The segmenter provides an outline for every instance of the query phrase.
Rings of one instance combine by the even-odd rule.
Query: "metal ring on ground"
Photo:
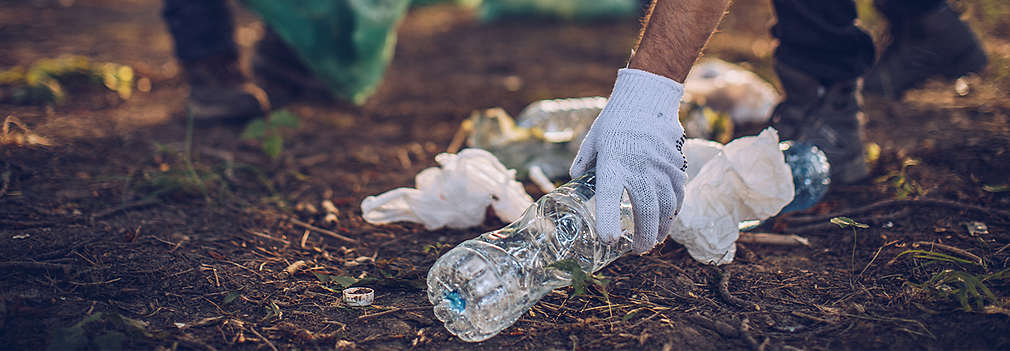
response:
[[[366,287],[353,287],[343,290],[343,300],[348,306],[359,307],[368,306],[372,304],[374,299],[374,290]]]

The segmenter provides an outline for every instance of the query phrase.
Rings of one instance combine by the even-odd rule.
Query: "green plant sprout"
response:
[[[860,228],[865,229],[869,228],[869,225],[864,224],[847,217],[835,217],[830,219],[830,223],[836,224],[841,228],[852,228],[853,238],[853,246],[850,264],[850,274],[854,273],[855,267],[855,258],[857,246],[857,235],[856,228]]]
[[[913,159],[907,159],[903,161],[901,169],[897,171],[892,171],[887,174],[876,179],[876,183],[881,184],[886,184],[895,190],[895,198],[900,199],[905,199],[911,196],[925,195],[925,190],[915,181],[908,177],[908,168],[919,165],[920,161]]]
[[[1002,302],[985,283],[992,281],[1004,281],[1010,278],[1010,268],[987,274],[975,274],[962,270],[957,270],[948,268],[933,274],[929,280],[919,284],[907,282],[909,286],[932,293],[937,297],[945,299],[950,298],[958,302],[962,311],[969,312],[982,312],[987,311],[987,305],[999,307],[993,310],[1002,311]],[[941,253],[916,249],[910,249],[899,253],[892,262],[903,256],[908,255],[916,259],[922,259],[927,261],[926,265],[947,263],[958,265],[963,264],[988,270],[985,262],[980,260],[976,261]]]
[[[282,109],[271,113],[266,119],[260,118],[253,120],[247,124],[244,130],[241,134],[241,138],[247,140],[251,140],[259,142],[264,153],[272,159],[277,159],[283,151],[283,137],[282,132],[286,129],[297,129],[300,123],[297,116],[286,109]]]
[[[609,301],[609,294],[607,288],[611,280],[590,274],[587,274],[575,260],[569,258],[554,263],[548,266],[568,273],[572,281],[573,290],[569,297],[575,297],[585,294],[586,287],[591,285],[596,287],[601,293],[605,299]]]

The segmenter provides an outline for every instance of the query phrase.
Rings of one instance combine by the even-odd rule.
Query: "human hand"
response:
[[[572,178],[580,176],[596,167],[596,230],[602,241],[610,243],[616,242],[621,235],[620,204],[624,189],[629,193],[635,222],[635,233],[633,237],[633,251],[644,254],[665,238],[682,203],[686,178],[686,161],[681,150],[684,142],[683,130],[678,118],[678,110],[683,90],[683,85],[663,76],[636,69],[621,69],[608,103],[594,122],[583,142],[570,171]]]

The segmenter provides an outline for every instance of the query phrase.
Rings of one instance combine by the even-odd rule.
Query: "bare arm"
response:
[[[644,24],[639,44],[629,63],[629,67],[654,73],[682,83],[705,45],[729,6],[730,0],[654,0],[649,12],[643,20]]]

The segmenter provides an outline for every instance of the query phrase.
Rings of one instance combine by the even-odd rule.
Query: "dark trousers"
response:
[[[855,79],[864,73],[872,66],[875,56],[875,51],[872,38],[854,24],[858,13],[852,0],[773,0],[778,23],[772,28],[772,35],[780,41],[774,55],[776,61],[809,74],[827,85],[840,81]],[[876,0],[875,5],[894,26],[946,5],[945,0]]]
[[[226,0],[164,0],[163,16],[174,41],[176,55],[181,61],[186,62],[212,57],[237,57],[237,48],[233,37],[234,29],[232,16]]]

